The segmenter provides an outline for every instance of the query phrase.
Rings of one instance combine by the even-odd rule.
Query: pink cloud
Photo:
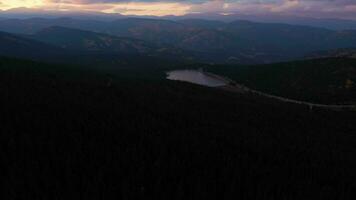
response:
[[[0,9],[13,8],[22,5],[22,2],[27,1],[26,7],[56,10],[68,10],[75,11],[86,10],[102,12],[112,12],[136,14],[149,14],[156,15],[175,14],[180,15],[188,13],[232,13],[253,15],[256,14],[269,14],[292,15],[302,16],[323,17],[351,18],[356,20],[356,0],[0,0],[4,5],[0,5]],[[31,2],[42,2],[42,4],[31,4]]]

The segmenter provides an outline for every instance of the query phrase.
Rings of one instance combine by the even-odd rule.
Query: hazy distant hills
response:
[[[76,28],[86,30],[90,30],[96,28],[99,30],[101,26],[106,25],[103,22],[94,20],[80,20],[69,18],[57,18],[53,19],[43,18],[31,18],[29,19],[6,19],[0,20],[0,30],[2,31],[20,34],[33,34],[43,29],[54,26],[60,26],[72,28]]]
[[[62,47],[68,49],[95,51],[110,52],[114,52],[121,53],[119,52],[132,53],[149,53],[159,48],[158,47],[147,42],[141,40],[128,38],[123,38],[97,33],[75,29],[61,27],[55,26],[57,27],[52,27],[46,28],[30,36],[31,38],[47,43]]]
[[[197,18],[209,20],[213,20],[229,22],[237,20],[237,19],[242,20],[247,20],[256,22],[267,23],[281,23],[295,25],[311,26],[315,27],[326,28],[334,30],[345,30],[356,29],[356,21],[347,19],[327,18],[319,18],[307,17],[288,15],[277,15],[279,14],[271,15],[257,15],[235,14],[228,15],[212,14],[190,14],[180,17],[172,17],[169,19],[186,19]]]
[[[219,28],[224,27],[226,23],[222,21],[213,20],[197,19],[181,19],[183,20],[178,20],[178,22],[184,24],[185,26],[189,26],[197,28],[211,29],[215,29]]]
[[[148,16],[138,16],[142,18],[145,17],[156,19],[167,19],[181,22],[186,20],[189,21],[197,19],[202,19],[206,21],[225,22],[231,22],[237,20],[246,20],[265,23],[281,23],[295,25],[313,26],[314,27],[326,28],[334,30],[345,30],[356,29],[356,22],[355,20],[332,18],[325,18],[305,17],[292,15],[268,14],[251,15],[238,13],[226,15],[217,13],[195,13],[193,14],[189,14],[182,16],[166,16],[162,17]],[[117,13],[113,14],[98,12],[92,12],[88,11],[77,13],[79,12],[71,12],[67,11],[63,12],[57,11],[55,12],[36,9],[24,8],[15,8],[0,12],[0,18],[19,18],[23,19],[36,18],[73,18],[85,20],[89,20],[112,21],[129,17],[139,17],[132,15],[133,16],[121,15]],[[212,23],[204,24],[199,24],[205,27],[211,27]]]
[[[245,48],[250,50],[254,49],[257,51],[265,53],[267,52],[282,55],[287,57],[290,56],[297,57],[312,51],[324,49],[332,49],[342,47],[351,47],[356,45],[356,31],[333,31],[326,29],[316,28],[305,26],[298,26],[283,24],[277,24],[255,23],[247,21],[236,21],[229,24],[223,28],[223,31],[233,35],[241,40],[245,41]],[[236,43],[236,48],[241,47],[242,46]]]
[[[194,56],[194,53],[189,52],[172,46],[164,45],[160,45],[149,42],[143,40],[125,37],[120,37],[94,32],[56,26],[54,27],[49,27],[29,36],[30,38],[66,49],[77,51],[105,54],[105,53],[114,54],[127,54],[140,55],[180,60],[184,60],[189,59]]]
[[[259,23],[247,21],[234,21],[229,23],[197,19],[188,19],[176,21],[156,19],[129,18],[110,21],[81,20],[68,18],[48,19],[35,18],[22,20],[16,19],[0,20],[0,30],[20,34],[32,34],[31,38],[54,45],[71,49],[78,49],[86,51],[93,51],[123,53],[137,53],[162,57],[172,57],[185,60],[192,60],[202,62],[225,63],[267,63],[299,59],[303,58],[313,52],[356,47],[356,31],[348,30],[338,31],[314,27],[272,23]]]

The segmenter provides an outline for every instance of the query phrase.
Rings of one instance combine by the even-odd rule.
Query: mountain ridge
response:
[[[140,46],[151,46],[145,44],[150,44],[154,45],[158,48],[162,46],[166,49],[171,49],[173,55],[180,51],[183,57],[189,57],[182,52],[186,51],[203,62],[224,63],[267,63],[301,59],[312,52],[344,48],[351,48],[356,47],[356,31],[351,30],[335,31],[323,28],[275,23],[257,23],[244,20],[238,20],[228,23],[218,23],[215,21],[206,21],[197,20],[181,22],[159,19],[128,18],[107,22],[103,22],[87,20],[79,20],[67,18],[59,19],[33,19],[21,20],[17,23],[4,24],[4,21],[0,21],[0,29],[7,29],[26,34],[35,34],[42,30],[51,27],[62,27],[94,32],[98,34],[107,34],[105,38],[124,37],[142,40],[142,44],[137,46],[136,50],[141,49],[143,53],[146,53],[145,48],[137,48]],[[66,35],[68,42],[66,46],[75,45],[76,41],[72,39],[76,37],[76,35]],[[50,43],[59,39],[52,37]],[[126,49],[131,49],[132,45],[128,45]],[[91,47],[88,43],[86,47]]]

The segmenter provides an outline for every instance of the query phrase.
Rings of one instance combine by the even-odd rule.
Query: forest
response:
[[[286,97],[293,99],[308,101],[317,103],[332,104],[355,104],[356,92],[356,60],[352,58],[338,57],[330,58],[323,58],[304,60],[289,62],[260,65],[251,65],[247,66],[237,65],[210,65],[203,67],[207,70],[230,78],[248,87],[271,94]]]
[[[356,145],[356,112],[338,112],[319,109],[310,110],[304,106],[279,102],[250,94],[233,93],[215,88],[209,88],[182,82],[165,80],[165,70],[180,67],[175,64],[162,66],[154,64],[150,67],[140,65],[105,70],[65,64],[52,64],[9,58],[0,58],[0,172],[4,199],[250,199],[353,199],[356,191]],[[206,66],[209,70],[249,84],[248,80],[261,80],[250,87],[260,88],[265,82],[258,73],[254,75],[247,73],[241,75],[228,66]],[[276,70],[283,71],[286,64],[279,64]],[[275,86],[275,92],[283,92],[284,88]],[[202,67],[191,63],[187,68]],[[290,96],[297,94],[296,90],[285,95]],[[340,60],[329,60],[328,63],[340,62]],[[355,61],[345,60],[345,65]]]

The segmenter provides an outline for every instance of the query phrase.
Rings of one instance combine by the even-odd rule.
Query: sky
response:
[[[189,14],[214,13],[227,15],[236,14],[261,15],[269,14],[284,15],[290,15],[321,18],[337,18],[356,19],[356,0],[0,0],[0,10],[8,10],[22,8],[28,8],[34,11],[52,11],[57,12],[61,11],[80,12],[93,12],[116,13],[127,15],[152,15],[156,16],[175,15],[179,16]]]

